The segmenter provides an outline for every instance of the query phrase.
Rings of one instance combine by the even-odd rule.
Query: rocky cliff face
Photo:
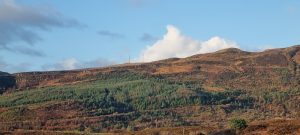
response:
[[[0,72],[0,94],[4,92],[6,90],[11,88],[15,88],[14,87],[16,84],[15,77],[12,75],[8,73],[2,72]]]

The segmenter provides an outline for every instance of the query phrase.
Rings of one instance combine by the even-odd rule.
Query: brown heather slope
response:
[[[8,131],[4,132],[0,131],[0,134],[7,135],[15,134],[20,135],[67,135],[82,135],[86,134],[93,135],[93,134],[98,135],[300,135],[300,120],[284,120],[276,119],[278,120],[257,121],[250,123],[248,127],[242,131],[236,132],[235,130],[229,129],[216,130],[216,129],[209,127],[194,126],[184,127],[179,127],[157,128],[150,128],[139,131],[134,132],[126,131],[107,133],[92,133],[85,131],[86,132],[72,131],[63,131],[29,130],[24,130]]]
[[[96,132],[118,132],[122,134],[128,131],[137,130],[136,134],[181,134],[182,128],[177,126],[192,126],[184,133],[188,134],[199,133],[211,133],[215,130],[228,128],[228,119],[235,117],[243,117],[251,124],[240,134],[294,134],[299,131],[300,103],[300,46],[292,46],[294,47],[267,50],[263,52],[247,52],[233,48],[223,50],[212,53],[195,55],[187,58],[174,58],[148,63],[138,63],[117,65],[104,68],[97,68],[66,71],[34,72],[18,73],[11,75],[0,72],[0,89],[7,91],[0,96],[0,120],[0,131],[6,131],[11,132],[17,129],[21,130],[60,131],[58,134],[66,130],[71,131],[84,130]],[[85,94],[81,90],[88,92],[90,87],[85,85],[96,85],[101,84],[102,78],[106,74],[120,74],[124,71],[131,73],[124,76],[136,74],[159,79],[149,83],[154,90],[146,96],[147,100],[137,98],[138,94],[143,95],[145,91],[134,93],[127,93],[131,99],[124,102],[129,102],[134,109],[106,112],[105,107],[99,109],[97,105],[102,103],[110,107],[115,105],[117,107],[123,105],[114,102],[117,97],[109,97],[109,91],[105,91],[94,99],[101,98],[106,100],[112,99],[106,102],[98,101],[94,104],[86,104],[80,100],[66,98],[62,100],[59,96],[64,94],[70,97],[77,94],[81,96]],[[166,96],[158,90],[164,90],[177,84],[193,84],[192,86],[200,86],[205,90],[201,91],[187,87],[179,88]],[[182,99],[182,104],[177,105],[175,101],[168,107],[162,106],[155,109],[144,108],[140,109],[140,105],[150,106],[161,101],[169,102],[175,96],[176,101]],[[36,101],[28,99],[32,96],[49,94],[57,94],[57,97],[43,101],[43,97]],[[132,88],[139,89],[134,85],[146,78],[141,78],[124,83]],[[167,80],[166,84],[172,83],[164,89],[156,88],[162,80]],[[193,102],[187,99],[198,97],[209,100],[209,104],[203,100]],[[74,92],[69,89],[80,89]],[[200,127],[208,127],[207,131]],[[146,80],[141,84],[147,84]],[[77,99],[85,99],[83,96]],[[96,90],[101,92],[102,88]],[[277,118],[284,120],[273,120]],[[215,91],[224,93],[219,94]]]
[[[282,90],[286,89],[288,87],[298,87],[300,82],[296,78],[300,76],[300,45],[287,48],[266,50],[262,52],[247,52],[232,48],[219,51],[213,53],[196,55],[186,58],[176,58],[147,63],[143,63],[125,64],[103,68],[84,69],[80,70],[66,71],[36,72],[18,73],[14,74],[16,78],[16,88],[21,90],[38,87],[43,87],[61,85],[92,81],[97,79],[96,74],[106,73],[123,70],[159,76],[171,80],[181,82],[199,82],[208,90],[237,89],[249,90],[266,89],[270,89],[270,88]]]

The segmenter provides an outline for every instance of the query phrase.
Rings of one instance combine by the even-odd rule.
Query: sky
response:
[[[197,54],[213,52],[222,49],[233,47],[248,51],[261,51],[265,49],[287,47],[300,44],[300,0],[254,0],[250,1],[232,0],[221,1],[217,0],[187,0],[183,1],[165,0],[50,0],[0,0],[0,70],[11,73],[33,71],[68,70],[95,67],[101,67],[129,62],[129,56],[131,62],[149,62],[174,57],[182,58]]]

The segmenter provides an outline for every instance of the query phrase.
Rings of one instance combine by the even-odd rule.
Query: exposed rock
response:
[[[16,84],[15,77],[8,73],[2,72],[0,70],[0,94],[4,92],[6,90],[10,88],[13,88],[15,85]]]

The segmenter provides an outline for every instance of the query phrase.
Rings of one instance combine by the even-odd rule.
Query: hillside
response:
[[[240,134],[246,134],[252,132],[261,132],[267,134],[274,134],[278,123],[275,119],[279,119],[289,124],[289,120],[299,125],[300,107],[300,46],[294,46],[287,48],[273,49],[260,52],[248,52],[233,48],[223,50],[207,54],[200,54],[185,58],[174,58],[148,63],[140,63],[124,64],[109,67],[66,71],[32,72],[9,74],[0,72],[0,89],[3,93],[0,97],[0,130],[9,132],[17,130],[58,131],[62,132],[69,131],[83,131],[97,133],[101,132],[136,133],[153,129],[156,133],[171,127],[175,129],[182,126],[191,128],[192,132],[206,134],[227,128],[229,119],[238,117],[246,119],[251,125]],[[299,131],[299,126],[295,126],[291,134]],[[254,126],[265,123],[270,123],[263,126]]]
[[[286,78],[292,78],[299,75],[300,52],[299,50],[300,46],[294,46],[289,48],[268,50],[263,52],[245,52],[235,48],[222,50],[214,53],[197,55],[186,58],[180,59],[177,58],[142,64],[128,64],[96,69],[88,69],[72,71],[42,72],[19,73],[15,74],[17,82],[17,89],[43,87],[79,83],[92,81],[96,79],[97,74],[107,73],[115,71],[126,70],[134,73],[145,74],[153,76],[159,76],[169,80],[181,82],[198,82],[209,88],[216,86],[216,87],[225,88],[244,89],[251,90],[259,88],[267,88],[274,87],[277,89],[285,89],[288,87],[297,85],[299,83],[294,79],[283,79]]]

